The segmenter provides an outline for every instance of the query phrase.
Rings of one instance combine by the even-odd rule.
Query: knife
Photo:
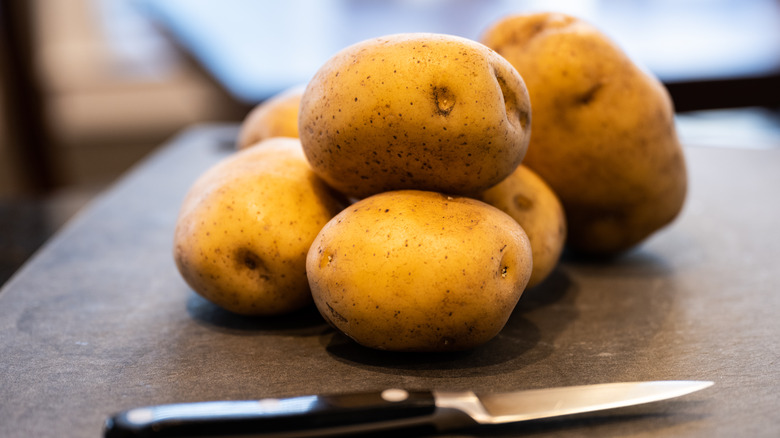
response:
[[[113,415],[106,420],[104,434],[105,438],[126,437],[220,436],[303,437],[333,436],[401,429],[417,429],[438,432],[480,425],[509,423],[596,411],[652,402],[685,395],[711,386],[713,381],[650,381],[601,384],[529,390],[504,393],[476,393],[469,391],[409,391],[402,389],[388,389],[378,392],[302,396],[290,398],[237,401],[214,401],[163,405],[135,408]]]

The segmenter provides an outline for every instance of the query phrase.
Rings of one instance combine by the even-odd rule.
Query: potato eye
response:
[[[522,194],[517,194],[513,199],[516,208],[520,210],[530,210],[533,206],[533,202],[527,197]]]
[[[452,111],[455,105],[456,99],[454,94],[446,87],[433,87],[433,96],[436,107],[437,113],[441,115],[446,116]]]

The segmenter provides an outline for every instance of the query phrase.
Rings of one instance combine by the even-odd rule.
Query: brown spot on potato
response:
[[[320,255],[320,262],[319,267],[322,268],[329,266],[333,259],[333,256],[330,254],[326,254],[322,253]]]
[[[251,272],[254,272],[258,279],[266,282],[271,280],[271,275],[262,259],[254,252],[246,248],[240,248],[235,253],[234,259],[239,269],[247,269]]]
[[[503,247],[501,251],[502,256],[499,262],[498,267],[499,268],[498,275],[503,279],[508,279],[512,281],[517,277],[515,270],[511,268],[515,266],[517,260],[513,250],[509,250],[505,252]]]
[[[241,267],[247,268],[251,270],[264,269],[265,267],[262,261],[259,256],[252,251],[246,248],[242,248],[237,250],[235,259]]]
[[[349,322],[347,318],[346,318],[338,312],[328,303],[326,303],[326,305],[331,316],[337,320],[344,323],[348,323]]]
[[[592,102],[595,98],[598,92],[603,88],[604,84],[600,82],[594,84],[587,90],[576,98],[576,102],[580,105],[585,106]]]
[[[513,199],[515,207],[521,210],[530,210],[533,206],[533,201],[529,198],[521,194],[517,194]]]
[[[455,106],[456,98],[454,94],[446,87],[440,87],[434,86],[432,93],[436,111],[439,115],[448,116]]]

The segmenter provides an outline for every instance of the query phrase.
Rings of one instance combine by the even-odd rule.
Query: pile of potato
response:
[[[196,180],[183,203],[174,237],[174,257],[182,276],[197,293],[231,312],[248,315],[281,315],[314,303],[323,317],[335,328],[366,347],[398,351],[448,351],[469,349],[487,342],[501,331],[524,290],[542,282],[558,264],[564,246],[584,255],[615,255],[630,249],[673,220],[682,208],[686,189],[685,161],[674,128],[672,103],[663,87],[595,28],[569,15],[545,13],[507,17],[488,27],[480,42],[441,34],[399,34],[368,40],[345,48],[325,63],[306,86],[292,89],[256,107],[244,121],[235,152]]]

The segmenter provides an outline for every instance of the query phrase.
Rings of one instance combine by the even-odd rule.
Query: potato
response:
[[[324,64],[309,82],[302,97],[299,118],[299,134],[307,157],[316,173],[332,186],[351,197],[360,198],[383,191],[403,189],[429,190],[455,194],[473,194],[498,183],[511,173],[524,158],[529,138],[531,111],[527,91],[522,79],[507,61],[482,45],[467,39],[446,35],[413,33],[393,35],[364,41],[343,49]]]
[[[244,119],[241,125],[236,146],[239,150],[252,146],[263,140],[275,137],[289,137],[298,138],[298,116],[301,97],[305,86],[299,85],[288,89],[255,106]]]
[[[492,25],[480,40],[513,63],[527,84],[534,110],[533,135],[523,164],[535,171],[552,187],[564,206],[568,227],[567,246],[583,254],[614,255],[632,248],[672,221],[682,209],[687,189],[686,168],[683,151],[675,131],[673,106],[668,94],[658,79],[639,67],[618,47],[594,27],[574,17],[552,13],[508,16]]]
[[[224,309],[243,315],[278,315],[299,309],[312,303],[305,271],[305,259],[310,245],[321,228],[343,207],[339,199],[311,170],[296,139],[278,137],[263,142],[254,147],[237,152],[215,165],[198,178],[184,199],[177,221],[174,236],[174,259],[182,276],[195,292]]]
[[[534,172],[521,164],[512,174],[499,184],[482,193],[479,199],[507,213],[520,224],[528,236],[532,250],[533,260],[533,269],[527,288],[534,287],[548,277],[558,263],[562,253],[566,237],[566,222],[564,210],[554,191]]]
[[[382,350],[430,352],[464,350],[483,344],[498,334],[506,323],[529,279],[532,268],[531,247],[525,232],[510,216],[487,204],[467,197],[453,197],[429,191],[403,190],[377,194],[357,202],[334,217],[316,237],[308,254],[306,268],[315,304],[322,315],[330,324],[363,346]]]

